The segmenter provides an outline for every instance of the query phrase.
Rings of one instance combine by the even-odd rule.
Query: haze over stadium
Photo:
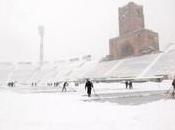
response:
[[[19,0],[0,0],[0,15],[1,21],[0,28],[1,26],[0,35],[0,61],[33,61],[35,62],[39,60],[39,46],[40,38],[38,35],[38,31],[37,29],[39,25],[45,25],[45,61],[53,61],[63,59],[69,59],[69,58],[82,56],[88,54],[92,54],[93,57],[97,58],[101,58],[108,54],[108,45],[109,39],[117,35],[118,31],[118,8],[126,4],[130,0],[73,0],[75,1],[69,0],[60,1],[56,0]],[[174,9],[175,1],[173,0],[168,0],[164,1],[156,0],[132,0],[135,2],[144,6],[145,24],[146,28],[150,28],[159,33],[160,43],[160,49],[163,50],[168,43],[175,41],[175,18],[173,13],[175,12],[175,7]]]
[[[174,0],[159,1],[157,0],[133,0],[134,2],[126,0],[22,0],[0,0],[0,69],[0,130],[175,130],[175,62],[174,58],[175,54],[175,35]]]

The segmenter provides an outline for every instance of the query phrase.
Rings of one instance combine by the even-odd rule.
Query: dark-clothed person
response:
[[[85,91],[87,89],[88,98],[89,97],[91,97],[91,91],[93,87],[93,84],[88,78],[85,84]]]
[[[174,98],[175,94],[175,77],[172,83],[173,89],[172,95]]]
[[[172,83],[173,88],[173,92],[175,89],[175,78]]]
[[[133,88],[132,81],[129,81],[129,89],[132,89]]]
[[[125,81],[126,89],[128,88],[128,81]]]
[[[68,86],[68,82],[64,82],[62,90],[62,92],[65,91],[66,92],[67,91],[66,87]]]

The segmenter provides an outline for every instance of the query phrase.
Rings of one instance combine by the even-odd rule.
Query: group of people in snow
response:
[[[88,97],[91,97],[91,93],[94,86],[93,85],[92,81],[91,81],[88,79],[87,78],[85,85],[85,91],[87,91]],[[130,88],[128,89],[133,89],[133,84],[131,80],[129,81],[125,81],[126,90],[127,89]],[[63,83],[62,92],[66,92],[67,90],[67,86],[70,84],[66,81]],[[172,94],[173,97],[175,97],[175,77],[174,80],[172,82],[173,89]],[[14,87],[15,86],[15,82],[8,82],[7,86],[8,85],[10,87]],[[59,82],[55,82],[54,85],[54,87],[59,86],[60,83]],[[38,84],[36,83],[32,83],[32,86],[36,86]],[[50,86],[50,84],[48,84],[46,85]],[[76,86],[78,86],[77,83]]]
[[[9,82],[7,83],[8,87],[15,87],[15,82],[11,81],[13,82]]]
[[[91,93],[93,86],[93,84],[88,78],[85,84],[85,91],[87,91],[88,97],[91,97]],[[66,86],[67,87],[69,85],[68,82],[65,82],[63,83],[62,92],[66,92],[67,90]]]
[[[88,98],[89,97],[91,97],[92,90],[94,86],[92,82],[93,81],[91,81],[88,79],[87,78],[85,85],[85,91],[87,91]],[[127,89],[130,88],[128,89],[133,89],[133,83],[130,79],[130,81],[125,81],[126,90]],[[67,90],[67,86],[70,84],[66,81],[63,83],[62,92],[66,92]],[[173,97],[175,97],[175,77],[174,80],[172,82],[173,89],[172,94]],[[13,83],[11,83],[9,83],[9,86],[11,86],[11,84],[12,84],[13,87]],[[53,86],[57,86],[60,84],[56,84]]]
[[[129,85],[129,89],[133,89],[133,86],[132,81],[125,81],[126,88],[127,90]]]

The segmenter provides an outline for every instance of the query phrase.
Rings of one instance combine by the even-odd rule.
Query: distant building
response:
[[[131,56],[138,56],[146,54],[154,53],[159,52],[159,44],[158,33],[152,31],[147,29],[145,29],[144,20],[143,7],[132,2],[131,2],[126,5],[126,6],[119,8],[119,37],[116,37],[109,40],[109,54],[110,58],[115,59],[123,58]]]

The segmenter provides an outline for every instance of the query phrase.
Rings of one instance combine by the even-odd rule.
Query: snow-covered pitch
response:
[[[0,88],[0,130],[175,130],[175,100],[168,97],[167,92],[171,86],[171,82],[167,81],[160,83],[154,83],[150,82],[146,83],[133,83],[134,89],[132,90],[125,89],[125,85],[122,83],[102,83],[94,84],[95,91],[92,93],[92,97],[88,98],[86,95],[83,84],[77,87],[72,84],[67,88],[68,92],[61,93],[61,87],[55,88],[50,88],[42,86],[36,88],[34,87],[30,87],[18,86],[14,88],[9,88],[5,86]],[[157,97],[156,99],[153,97]]]

